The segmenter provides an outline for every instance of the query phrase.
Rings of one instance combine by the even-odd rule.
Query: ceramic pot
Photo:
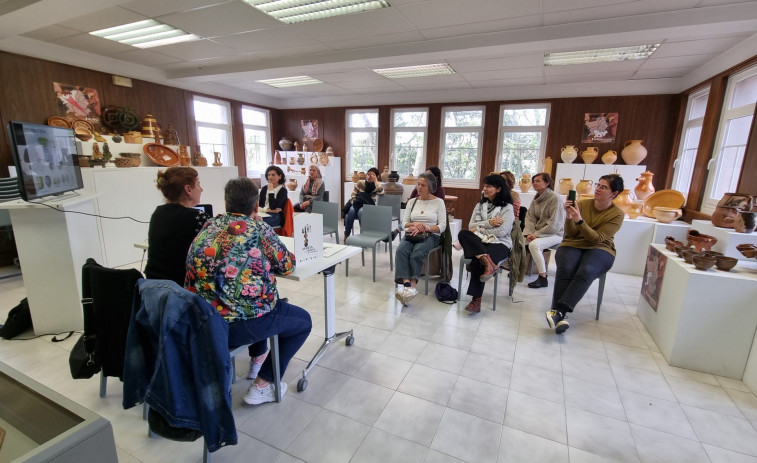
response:
[[[612,202],[618,207],[625,213],[627,213],[634,203],[634,199],[631,193],[630,189],[625,189],[615,197]]]
[[[660,222],[665,223],[670,223],[682,216],[682,211],[679,209],[658,206],[653,209],[653,214],[656,219]]]
[[[402,180],[402,184],[413,185],[417,184],[416,183],[416,179],[412,173],[406,177]]]
[[[523,173],[519,183],[520,190],[524,193],[528,192],[532,185],[531,179],[528,173]]]
[[[328,148],[327,146],[325,153],[326,151],[327,155],[332,156],[334,152],[332,147],[330,145]]]
[[[321,153],[319,156],[319,160],[321,165],[324,166],[328,165],[329,161],[329,157],[328,154],[324,153]]]
[[[154,137],[154,132],[158,129],[159,125],[156,120],[151,113],[147,113],[142,122],[141,127],[141,135],[148,137]]]
[[[354,170],[353,173],[352,178],[351,178],[353,183],[357,183],[358,182],[360,178],[357,170]]]
[[[594,162],[598,156],[598,147],[588,147],[580,154],[585,164],[590,164]]]
[[[583,179],[578,182],[575,188],[577,193],[580,195],[591,195],[594,184],[592,180]]]
[[[567,195],[569,191],[574,189],[574,185],[571,178],[563,178],[558,181],[560,195],[561,194],[566,195]]]
[[[577,149],[572,145],[567,145],[561,149],[561,158],[564,163],[571,163],[577,158],[578,154]]]
[[[637,185],[634,189],[634,193],[638,199],[643,200],[650,195],[656,191],[652,183],[653,173],[649,171],[645,171],[636,179],[639,183]]]
[[[183,146],[179,146],[179,151],[180,165],[183,166],[190,166],[191,164],[191,158],[187,152],[187,147],[182,145]]]
[[[647,155],[647,149],[641,144],[644,140],[629,140],[624,144],[624,148],[621,152],[621,156],[624,162],[628,165],[638,165]]]
[[[289,139],[283,136],[279,142],[279,144],[280,148],[284,151],[291,151],[293,146],[293,142]]]
[[[388,166],[385,166],[385,167],[381,175],[381,176],[380,180],[383,182],[387,182],[390,172]]]
[[[388,180],[390,181],[395,180],[393,181],[398,182],[400,177],[397,171],[396,170],[392,170],[388,176]]]
[[[304,156],[302,152],[299,153],[297,158],[296,161],[298,165],[303,165],[305,164],[305,160]]]
[[[717,205],[715,210],[712,215],[711,220],[714,225],[718,227],[730,228],[734,228],[736,219],[740,210],[749,211],[755,211],[755,203],[754,196],[748,194],[738,193],[725,193]]]
[[[755,229],[755,218],[756,212],[744,211],[739,211],[738,215],[735,222],[734,231],[741,233],[752,233]]]
[[[367,177],[365,172],[361,171],[359,173],[358,171],[359,180],[365,180]]]
[[[400,196],[404,193],[404,189],[401,185],[397,183],[397,179],[392,177],[391,178],[391,174],[387,181],[383,186],[384,190],[384,194],[389,195],[400,195]],[[394,172],[396,175],[396,171],[391,171]]]
[[[290,165],[294,165],[296,161],[294,154],[288,157],[289,166]]]
[[[692,262],[697,269],[705,271],[709,269],[716,264],[716,260],[717,259],[701,255],[693,255]]]
[[[635,201],[628,210],[627,213],[629,218],[632,219],[636,219],[641,214],[643,205],[642,202],[636,201]]]
[[[298,184],[297,180],[293,177],[290,177],[290,179],[287,185],[288,189],[291,191],[295,191],[297,188]]]
[[[609,165],[614,163],[617,159],[617,152],[613,150],[608,150],[607,152],[602,155],[601,159],[603,163]]]
[[[710,250],[713,245],[717,243],[717,239],[713,236],[708,235],[700,233],[698,230],[690,229],[687,232],[687,246],[693,246],[696,251],[699,252],[703,250]]]
[[[692,264],[693,262],[693,258],[695,255],[699,255],[698,251],[694,249],[690,248],[688,248],[683,250],[681,255],[686,263]]]
[[[738,259],[732,257],[724,256],[717,256],[716,259],[716,268],[723,271],[729,271],[738,264]]]
[[[542,162],[543,166],[543,172],[549,173],[551,176],[552,168],[552,164],[553,162],[551,158],[547,157],[545,157]]]
[[[273,162],[275,164],[282,164],[282,162],[281,153],[278,151],[280,150],[275,150],[275,152]]]

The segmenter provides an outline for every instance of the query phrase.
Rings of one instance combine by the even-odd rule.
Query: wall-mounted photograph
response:
[[[582,135],[582,143],[611,143],[615,141],[618,122],[618,113],[586,113]]]
[[[302,134],[302,138],[309,140],[311,140],[319,137],[319,131],[318,120],[301,120]]]

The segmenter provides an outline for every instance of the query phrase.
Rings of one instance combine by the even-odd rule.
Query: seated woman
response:
[[[514,174],[510,171],[503,171],[499,174],[504,178],[511,195],[513,203],[513,210],[515,219],[519,219],[519,213],[521,204],[521,200],[518,192],[515,191],[514,188],[516,184]]]
[[[366,204],[375,205],[377,196],[385,194],[382,186],[378,179],[380,174],[377,168],[373,167],[366,171],[366,180],[359,180],[355,185],[349,202],[350,206],[344,220],[345,227],[344,238],[349,237],[352,232],[355,217],[359,222],[362,218],[362,206]]]
[[[509,257],[512,246],[511,232],[514,220],[512,200],[505,179],[495,173],[484,178],[484,185],[481,200],[474,208],[467,230],[461,230],[458,235],[459,242],[462,247],[464,257],[471,260],[470,269],[471,275],[467,293],[473,298],[464,309],[469,312],[478,313],[481,308],[481,297],[484,291],[485,283],[499,271],[499,263]]]
[[[436,178],[431,174],[423,173],[418,176],[417,184],[418,196],[408,201],[405,211],[404,220],[405,237],[398,246],[395,258],[395,282],[404,286],[396,291],[395,298],[405,305],[419,293],[415,288],[421,274],[424,260],[431,249],[438,246],[446,226],[446,208],[443,200],[434,196],[433,192],[436,188]],[[426,234],[425,240],[420,238]]]
[[[426,169],[426,174],[431,174],[435,177],[437,184],[437,188],[434,196],[443,200],[445,199],[445,191],[442,184],[441,170],[435,166],[431,166]],[[415,187],[411,193],[409,200],[418,196],[418,191]]]
[[[287,190],[284,185],[285,179],[285,174],[278,166],[270,166],[266,169],[265,174],[268,184],[261,188],[259,200],[259,206],[262,211],[270,215],[262,218],[267,224],[274,228],[282,226],[284,219],[284,207],[288,198]]]
[[[527,285],[531,288],[548,287],[547,270],[543,255],[544,250],[561,242],[564,231],[564,221],[565,211],[557,194],[553,192],[554,182],[549,173],[537,173],[532,178],[532,185],[537,194],[526,214],[525,221],[524,236],[533,261],[537,267],[539,275],[537,279]]]
[[[564,237],[556,253],[557,268],[551,310],[546,313],[547,323],[558,334],[565,332],[569,327],[567,316],[583,297],[593,281],[612,267],[616,253],[613,238],[622,225],[625,213],[611,202],[624,189],[623,178],[616,174],[601,176],[595,188],[594,199],[584,199],[575,204],[574,201],[566,201],[565,206],[566,216]]]
[[[325,192],[325,187],[320,170],[317,166],[311,165],[309,169],[309,175],[300,191],[299,199],[299,203],[293,206],[294,211],[299,212],[312,212],[312,201],[323,201],[323,197]]]
[[[295,269],[295,258],[282,243],[272,228],[260,220],[256,220],[257,214],[258,188],[249,177],[229,180],[225,187],[224,196],[227,212],[212,218],[194,240],[187,258],[187,287],[211,303],[229,324],[228,343],[231,348],[252,343],[256,355],[264,355],[266,348],[266,339],[275,334],[279,334],[279,364],[282,377],[291,359],[307,339],[312,327],[310,315],[303,309],[279,299],[274,273],[287,275]],[[275,400],[274,381],[271,357],[267,356],[254,380],[243,398],[247,404],[255,405]],[[281,395],[286,394],[286,384],[281,382]]]
[[[163,171],[158,171],[156,185],[165,198],[166,203],[157,207],[151,217],[148,232],[148,259],[145,269],[146,278],[173,280],[182,287],[185,281],[187,252],[194,238],[208,219],[205,213],[194,208],[200,201],[202,190],[197,171],[191,167],[171,167]]]

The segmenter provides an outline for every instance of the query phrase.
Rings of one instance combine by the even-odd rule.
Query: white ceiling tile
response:
[[[159,20],[185,31],[205,37],[214,37],[281,26],[281,22],[241,1],[233,1],[194,10],[163,16]]]
[[[502,79],[540,77],[544,75],[543,67],[538,68],[532,68],[512,69],[504,68],[496,70],[460,73],[467,82]]]
[[[236,0],[139,0],[132,0],[121,4],[121,7],[152,18],[156,18],[163,15],[187,11],[194,9]]]
[[[349,15],[340,16],[305,22],[291,25],[297,30],[309,35],[322,42],[336,42],[356,38],[371,37],[375,36],[380,37],[390,34],[412,31],[414,27],[395,9],[391,7]]]
[[[443,75],[419,77],[415,77],[398,79],[392,79],[401,86],[432,84],[441,83],[464,82],[464,80],[459,74],[452,74],[450,75]]]
[[[529,77],[506,79],[500,79],[470,82],[471,87],[476,88],[494,88],[503,87],[520,86],[543,85],[545,80],[543,76],[537,77]]]
[[[159,53],[189,61],[203,59],[237,55],[241,54],[240,51],[233,49],[207,39],[185,42],[152,48]]]
[[[505,2],[501,0],[438,0],[431,4],[425,3],[415,3],[403,5],[397,7],[408,20],[418,29],[430,29],[448,26],[455,26],[463,24],[482,23],[491,21],[539,14],[539,3],[532,0],[509,0]]]
[[[213,40],[219,43],[244,51],[253,52],[295,47],[312,43],[313,39],[299,32],[287,27],[279,27],[218,37],[214,37]]]
[[[108,56],[120,52],[134,50],[132,46],[94,36],[85,33],[81,33],[74,36],[61,38],[54,40],[55,44],[88,52]]]
[[[62,38],[79,34],[82,32],[67,27],[55,25],[53,25],[39,29],[21,35],[22,36],[33,39],[45,41],[53,41]]]
[[[445,83],[441,82],[425,84],[409,84],[403,85],[406,89],[415,91],[418,90],[426,91],[445,90],[449,90],[468,89],[472,86],[467,82],[462,82],[457,82]]]
[[[77,18],[59,23],[59,25],[83,32],[89,32],[148,19],[147,17],[119,7],[113,7],[104,9],[83,15]]]
[[[634,0],[636,1],[624,2],[613,5],[606,8],[598,7],[582,7],[565,10],[554,13],[544,13],[544,25],[550,25],[604,19],[618,18],[622,17],[668,11],[675,11],[679,9],[692,8],[696,6],[699,0]]]
[[[258,52],[257,55],[264,59],[287,58],[291,58],[301,56],[306,56],[319,53],[326,53],[334,50],[329,47],[319,43],[314,43],[309,45],[303,46],[283,48]]]
[[[627,61],[608,63],[598,63],[574,65],[552,66],[544,66],[544,72],[546,76],[553,76],[596,73],[599,74],[617,72],[627,72],[631,73],[639,68],[644,60],[634,60],[632,61]]]
[[[181,62],[181,59],[158,53],[148,49],[140,49],[136,48],[129,51],[115,54],[111,57],[147,66],[164,66],[173,63]]]
[[[344,82],[334,83],[335,86],[351,90],[367,90],[371,89],[385,91],[392,91],[403,90],[402,86],[388,79],[384,79],[382,80],[355,80]]]
[[[660,69],[638,70],[630,79],[635,80],[667,78],[677,78],[686,75],[692,68],[661,68]]]
[[[540,15],[528,15],[511,18],[452,25],[441,27],[434,27],[422,29],[420,33],[427,39],[451,38],[476,34],[493,33],[509,30],[538,27],[542,25],[542,20]]]
[[[388,81],[388,79],[381,75],[370,70],[364,69],[357,69],[352,71],[330,72],[313,72],[309,73],[310,76],[328,83],[336,84],[344,82],[357,81]]]
[[[700,54],[721,53],[747,37],[743,35],[732,37],[707,38],[700,40],[675,41],[665,42],[657,49],[651,57],[653,59],[675,56],[694,55]]]
[[[639,70],[645,70],[666,68],[670,67],[674,68],[681,67],[687,67],[692,68],[702,64],[715,56],[711,54],[706,55],[695,55],[660,58],[649,58],[643,61],[645,62],[639,67]]]
[[[624,3],[636,3],[637,0],[542,0],[542,13],[553,13],[557,12],[588,8],[593,8],[607,10],[612,10],[616,5]]]
[[[458,72],[465,72],[474,71],[472,72],[503,69],[538,68],[543,67],[543,53],[532,53],[527,55],[505,56],[491,57],[480,59],[452,59],[447,62]]]
[[[630,78],[632,74],[631,72],[608,72],[606,73],[576,74],[574,75],[546,76],[545,81],[546,84],[578,83],[589,82],[604,82],[623,81]]]
[[[410,31],[408,32],[401,32],[379,36],[361,37],[355,37],[348,40],[330,41],[325,43],[336,50],[347,50],[405,43],[420,42],[424,40],[423,35],[416,31]]]

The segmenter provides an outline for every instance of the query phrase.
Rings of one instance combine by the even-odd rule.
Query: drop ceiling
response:
[[[715,0],[389,0],[391,7],[362,13],[295,24],[284,24],[238,0],[138,0],[126,1],[40,0],[34,1],[0,0],[0,49],[267,106],[282,108],[550,98],[579,96],[678,93],[720,71],[757,54],[757,1]],[[89,35],[91,31],[151,18],[202,37],[199,41],[141,49]],[[649,59],[611,63],[544,67],[543,53],[646,44],[662,43]],[[457,72],[451,75],[390,80],[375,73],[371,69],[446,62]],[[279,89],[260,84],[257,80],[309,74],[324,84]]]

